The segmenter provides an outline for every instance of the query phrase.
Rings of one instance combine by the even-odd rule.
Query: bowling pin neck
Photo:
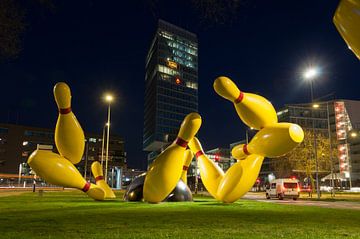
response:
[[[66,109],[71,107],[71,93],[70,88],[67,84],[63,82],[60,82],[56,84],[54,88],[54,97],[56,102],[59,109]]]
[[[251,154],[248,149],[248,144],[244,144],[243,146],[243,150],[244,154],[249,155]]]
[[[197,159],[201,156],[205,155],[205,153],[201,150],[197,151],[195,154],[195,158]]]
[[[84,192],[87,192],[90,188],[91,185],[90,182],[86,182],[86,183],[82,189],[80,189]]]
[[[104,177],[100,175],[100,176],[95,177],[95,181],[97,182],[101,180],[104,180]]]
[[[202,122],[201,117],[198,113],[192,112],[194,113],[189,113],[184,119],[181,125],[177,136],[181,139],[186,142],[190,141],[195,135],[198,131],[200,127]]]
[[[238,88],[234,82],[227,77],[223,76],[220,76],[215,80],[213,85],[214,89],[219,95],[228,100],[234,102],[241,94],[240,90]]]
[[[180,137],[177,137],[175,141],[175,144],[181,147],[186,148],[188,144],[188,141],[185,140]]]
[[[234,101],[235,104],[237,104],[241,102],[242,102],[242,101],[244,98],[245,94],[244,93],[240,91],[239,95]]]
[[[62,114],[63,115],[71,113],[72,111],[71,107],[67,108],[59,108],[59,114]]]

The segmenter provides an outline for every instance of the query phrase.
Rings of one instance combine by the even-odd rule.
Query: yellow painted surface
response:
[[[110,187],[105,181],[104,179],[99,179],[101,180],[96,180],[96,185],[100,187],[105,193],[105,198],[107,199],[111,199],[116,198],[116,196],[112,189]],[[98,176],[103,177],[103,171],[101,165],[98,161],[94,161],[91,166],[91,170],[94,177],[95,178],[100,177]]]
[[[186,147],[179,146],[174,142],[157,157],[150,166],[145,179],[143,192],[144,200],[153,203],[157,203],[163,201],[175,187],[181,176],[183,166],[185,159],[185,153]],[[201,125],[201,118],[199,114],[195,113],[190,113],[185,118],[181,125],[178,135],[178,137],[187,142],[189,142],[195,135],[198,131]]]
[[[72,163],[61,156],[48,150],[36,150],[29,156],[28,163],[33,170],[42,178],[47,182],[56,185],[65,187],[76,188],[82,190],[87,182]],[[90,189],[86,192],[88,195],[96,200],[103,200],[105,196],[105,192],[101,188],[94,184],[90,184]]]
[[[60,155],[64,157],[74,164],[79,163],[83,155],[85,143],[85,139],[83,131],[75,115],[71,112],[66,114],[59,114],[56,125],[55,132],[55,143]],[[55,85],[54,90],[54,94],[55,100],[59,109],[66,109],[71,107],[71,94],[69,86],[65,83],[61,82]]]
[[[360,61],[360,0],[341,0],[335,13],[333,19],[333,21],[338,31],[348,46],[353,52],[357,57]]]
[[[187,186],[187,170],[189,167],[194,156],[192,152],[189,149],[185,151],[184,161],[182,174],[181,175],[181,179]]]
[[[240,118],[247,126],[258,130],[264,127],[278,122],[276,112],[273,106],[268,100],[261,96],[255,94],[242,92],[243,96],[241,102],[237,103],[236,100],[239,96],[241,92],[233,81],[227,77],[221,76],[216,79],[213,86],[215,90],[219,95],[228,100],[234,103],[236,111]]]
[[[303,141],[304,136],[304,132],[300,126],[296,124],[286,123],[278,123],[266,127],[260,130],[252,139],[247,146],[248,152],[252,154],[260,155],[266,157],[278,157],[284,155],[290,151]],[[233,157],[239,160],[247,156],[243,151],[243,145],[238,145],[233,148],[232,153]]]

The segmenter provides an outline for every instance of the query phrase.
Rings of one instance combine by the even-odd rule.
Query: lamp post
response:
[[[106,155],[105,172],[105,181],[107,184],[108,178],[108,169],[109,151],[109,142],[110,126],[111,108],[111,104],[113,100],[113,96],[109,94],[106,94],[105,96],[105,100],[108,104],[107,121],[107,134],[106,151]]]
[[[315,129],[314,110],[311,110],[312,116],[312,126],[314,141],[314,153],[316,168],[316,185],[317,197],[319,200],[320,196],[319,179],[318,170],[318,166],[317,149],[316,134]],[[307,69],[304,72],[303,76],[305,80],[309,81],[310,85],[311,95],[311,101],[313,104],[314,99],[313,86],[313,81],[315,78],[319,73],[318,69],[315,67],[311,67]]]
[[[104,155],[105,139],[105,130],[107,126],[107,122],[105,125],[104,123],[102,137],[102,141],[101,156],[101,167],[103,171],[104,169],[103,167]]]

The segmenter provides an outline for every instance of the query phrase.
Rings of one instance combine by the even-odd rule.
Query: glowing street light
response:
[[[107,122],[105,126],[107,126],[107,136],[106,149],[106,153],[105,170],[105,182],[109,181],[108,180],[108,169],[109,151],[109,144],[110,126],[111,103],[112,103],[114,99],[113,95],[109,94],[106,94],[104,97],[105,101],[108,103],[108,107]]]
[[[311,97],[311,102],[313,103],[314,101],[313,87],[313,83],[314,79],[318,76],[320,72],[319,73],[318,67],[315,67],[314,66],[307,68],[303,73],[303,78],[310,83]],[[314,155],[316,167],[316,184],[317,198],[320,198],[320,193],[318,169],[317,147],[316,137],[315,124],[313,119],[312,121],[312,129],[314,137]],[[320,107],[319,104],[313,104],[313,108],[316,109]],[[311,112],[313,118],[313,109]]]
[[[311,67],[309,68],[308,68],[304,71],[303,76],[306,80],[313,80],[319,73],[319,71],[317,67]]]

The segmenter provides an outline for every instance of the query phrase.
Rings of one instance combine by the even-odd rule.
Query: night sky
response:
[[[224,147],[245,137],[244,125],[238,117],[231,103],[217,95],[212,87],[214,79],[220,75],[226,75],[233,79],[242,90],[261,94],[270,100],[278,110],[286,103],[297,103],[310,101],[310,85],[301,79],[302,70],[310,64],[321,66],[321,75],[314,84],[315,98],[333,92],[339,98],[359,100],[360,64],[341,38],[332,22],[332,17],[338,4],[338,0],[308,0],[296,1],[282,0],[242,1],[238,9],[228,9],[228,14],[221,13],[219,17],[207,17],[206,12],[196,6],[195,1],[95,1],[83,0],[81,1],[54,1],[54,9],[50,10],[40,5],[25,1],[27,27],[23,39],[23,50],[17,59],[0,64],[1,91],[0,96],[1,108],[0,121],[4,123],[16,123],[35,126],[55,128],[57,110],[52,93],[53,85],[59,81],[66,81],[72,89],[73,109],[85,131],[100,133],[106,120],[106,106],[101,97],[104,92],[110,91],[116,94],[116,100],[112,107],[112,119],[111,132],[124,137],[129,166],[144,169],[146,165],[146,155],[142,150],[144,92],[145,58],[156,28],[158,17],[197,34],[199,43],[199,112],[203,119],[203,124],[199,132],[199,137],[205,149]]]

